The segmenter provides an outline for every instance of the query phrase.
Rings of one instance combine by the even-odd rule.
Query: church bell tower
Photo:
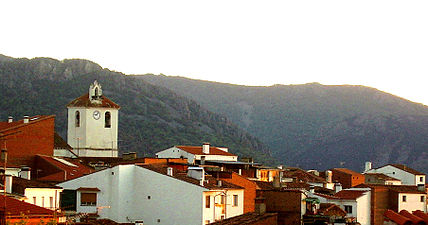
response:
[[[102,91],[102,87],[96,80],[90,85],[88,93],[74,100],[67,105],[68,111],[68,120],[67,143],[73,148],[73,152],[80,157],[118,157],[118,112],[121,107],[103,95]]]

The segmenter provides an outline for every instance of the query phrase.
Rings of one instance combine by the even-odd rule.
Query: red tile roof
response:
[[[31,204],[21,201],[8,197],[6,197],[6,212],[8,216],[19,216],[23,214],[27,216],[41,216],[54,215],[54,211]],[[5,197],[2,195],[0,195],[0,205],[2,206],[4,205]]]
[[[364,195],[365,191],[366,192],[368,191],[356,190],[343,190],[333,195],[336,197],[342,199],[356,199]]]
[[[99,192],[100,190],[98,188],[94,187],[80,187],[76,190],[81,191],[86,191]]]
[[[54,148],[57,149],[67,149],[71,151],[72,149],[73,148],[69,145],[67,143],[57,132],[54,132]],[[75,153],[70,152],[73,154]]]
[[[272,217],[276,217],[274,221],[276,221],[277,213],[270,213],[260,214],[253,212],[249,213],[248,213],[233,217],[220,221],[212,223],[209,224],[212,225],[248,225],[256,223],[259,224],[262,222],[267,222],[264,220],[266,220]]]
[[[377,179],[382,180],[391,180],[400,181],[400,180],[386,175],[381,173],[367,173],[364,175],[369,176],[376,177]]]
[[[27,188],[43,188],[58,189],[62,189],[62,187],[61,187],[47,183],[42,182],[34,180],[29,180],[18,177],[13,176],[12,179],[12,189],[13,193],[21,194],[24,195],[26,187]],[[3,176],[2,179],[3,181]]]
[[[211,176],[207,175],[205,175],[205,181],[203,186],[200,185],[200,181],[191,177],[187,176],[187,173],[181,172],[173,172],[173,178],[189,183],[200,186],[205,188],[214,190],[219,189],[245,189],[242,187],[222,180],[221,182],[221,186],[218,186],[217,179]],[[138,166],[139,166],[152,171],[168,176],[167,173],[167,167],[162,165],[159,166],[151,164],[144,164],[142,165],[138,164]]]
[[[387,164],[397,168],[405,171],[414,175],[425,175],[425,174],[415,170],[411,168],[406,166],[407,165],[397,164]]]
[[[24,120],[14,121],[10,123],[8,122],[0,122],[0,130],[1,132],[5,132],[11,130],[24,126],[25,126],[42,121],[46,119],[54,118],[56,116],[54,115],[48,115],[50,116],[44,115],[38,115],[30,117],[29,116],[29,121],[28,123],[24,123]]]
[[[346,211],[345,211],[338,206],[338,205],[331,203],[320,203],[320,209],[319,207],[318,213],[322,215],[335,216],[345,217],[347,215]]]
[[[101,103],[98,104],[96,103],[91,102],[89,98],[89,93],[86,94],[81,96],[75,99],[68,104],[67,103],[67,107],[93,107],[110,108],[114,108],[118,109],[121,107],[115,103],[111,100],[104,96],[101,96]]]
[[[411,220],[408,218],[397,213],[389,209],[385,211],[384,216],[388,219],[398,224],[399,225],[411,225],[413,224]]]
[[[39,178],[39,180],[46,181],[60,182],[80,177],[93,172],[93,169],[89,168],[89,167],[82,164],[76,159],[66,159],[58,157],[47,156],[41,155],[37,155],[37,157],[42,158],[45,163],[49,164],[59,170],[60,172],[55,173]]]
[[[422,219],[428,224],[428,214],[423,212],[424,211],[418,210],[414,211],[413,210],[413,214],[421,218]]]
[[[290,167],[285,171],[283,171],[283,177],[290,178],[295,178],[297,179],[296,182],[300,182],[319,183],[326,183],[326,180],[321,177],[305,171],[299,168],[294,168]]]
[[[346,168],[335,168],[331,170],[341,171],[340,172],[352,175],[362,176],[362,174],[351,170]]]
[[[399,214],[408,218],[414,223],[412,224],[419,225],[426,225],[425,221],[419,217],[412,214],[406,210],[401,210],[399,213]]]
[[[229,152],[224,151],[217,147],[211,146],[210,146],[209,150],[209,154],[206,154],[202,152],[202,146],[175,146],[178,148],[189,153],[196,155],[216,155],[233,156],[237,156]]]

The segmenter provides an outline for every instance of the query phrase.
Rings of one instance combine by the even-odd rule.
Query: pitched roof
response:
[[[425,194],[426,192],[418,189],[418,186],[412,185],[393,185],[375,184],[360,184],[354,187],[361,188],[367,188],[365,187],[373,188],[380,187],[388,189],[395,192],[402,193],[408,193],[421,194]]]
[[[187,176],[187,173],[180,171],[173,172],[173,178],[189,183],[200,186],[205,188],[214,190],[219,189],[245,189],[242,187],[222,180],[221,182],[221,186],[218,185],[217,181],[218,180],[213,177],[208,175],[205,175],[205,181],[203,186],[200,185],[200,181],[194,178]],[[167,176],[167,166],[162,165],[144,164],[139,164],[138,166],[164,175]]]
[[[408,218],[414,223],[412,224],[419,225],[426,224],[424,220],[421,218],[417,216],[412,214],[406,210],[401,210],[399,213],[399,214]]]
[[[305,171],[299,168],[295,168],[289,167],[291,168],[287,168],[287,170],[283,171],[283,177],[292,178],[296,178],[297,180],[297,182],[301,182],[318,183],[326,183],[326,180],[321,177],[315,175],[311,173]]]
[[[65,149],[72,150],[72,147],[69,145],[67,143],[57,132],[54,132],[54,148],[57,149]]]
[[[391,180],[400,181],[400,180],[386,175],[381,173],[367,173],[364,175],[369,176],[376,177],[377,179],[382,180]]]
[[[423,212],[424,211],[418,210],[414,211],[413,210],[413,214],[419,217],[425,221],[427,224],[428,222],[428,214]]]
[[[216,222],[212,223],[209,224],[212,225],[248,225],[253,224],[258,222],[258,224],[264,220],[265,220],[271,217],[276,217],[278,213],[270,213],[260,214],[253,212],[249,213],[248,213],[233,217]]]
[[[90,101],[89,97],[89,93],[86,94],[81,96],[75,99],[68,104],[67,103],[67,107],[88,107],[107,108],[114,108],[118,109],[121,107],[115,103],[111,100],[104,96],[100,96],[101,100],[101,103],[94,103]]]
[[[72,179],[77,178],[90,173],[94,171],[92,169],[82,164],[76,159],[66,159],[58,157],[39,155],[36,156],[40,158],[46,163],[49,164],[60,171],[43,177],[38,178],[39,180],[46,181],[50,181],[59,182]]]
[[[398,224],[399,225],[411,225],[413,224],[411,220],[404,216],[397,213],[389,209],[385,211],[384,216],[390,220]]]
[[[356,199],[364,195],[365,191],[366,192],[368,191],[356,190],[343,190],[333,195],[336,197],[342,199]]]
[[[320,207],[317,212],[323,215],[334,216],[339,216],[343,217],[346,216],[347,213],[337,205],[332,203],[320,203]]]
[[[61,187],[47,183],[34,180],[30,180],[18,177],[13,176],[12,185],[15,186],[15,185],[20,186],[26,188],[49,188],[58,189],[62,189],[62,187]]]
[[[28,123],[24,123],[24,119],[20,120],[11,122],[12,123],[6,122],[0,122],[0,130],[1,132],[5,132],[11,130],[24,126],[26,126],[42,121],[46,119],[55,118],[55,115],[38,115],[30,117]]]
[[[406,166],[407,165],[399,164],[387,164],[389,165],[405,171],[414,175],[425,175],[425,174],[415,170],[411,168]]]
[[[54,211],[31,204],[8,197],[4,197],[3,195],[0,195],[0,205],[4,206],[5,198],[6,200],[6,212],[8,216],[21,216],[19,215],[24,214],[27,216],[40,216],[45,215],[47,216],[54,215]]]
[[[340,172],[352,175],[363,176],[363,174],[356,172],[346,168],[335,168],[331,170],[341,171]]]
[[[233,156],[237,156],[229,152],[224,151],[217,147],[211,146],[209,148],[209,154],[206,154],[202,152],[202,146],[175,146],[178,148],[189,153],[196,155],[216,155]]]

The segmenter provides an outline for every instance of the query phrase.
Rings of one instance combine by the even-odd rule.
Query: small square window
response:
[[[344,207],[346,212],[349,214],[353,213],[352,212],[352,206],[348,205],[345,205]]]
[[[420,177],[420,182],[423,182],[423,177]]]
[[[97,193],[81,193],[81,206],[96,206],[97,198]]]
[[[420,199],[421,202],[425,202],[425,196],[421,196]]]
[[[407,201],[407,197],[408,196],[404,195],[402,197],[402,202],[406,202]]]

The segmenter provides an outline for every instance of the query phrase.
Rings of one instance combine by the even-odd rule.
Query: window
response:
[[[420,177],[419,181],[420,179],[420,182],[423,182],[423,177]]]
[[[425,197],[423,196],[420,197],[420,202],[425,202]]]
[[[97,197],[97,193],[81,193],[81,206],[96,206]]]
[[[110,128],[111,126],[111,116],[110,112],[106,112],[105,115],[105,128]]]
[[[406,202],[407,200],[407,199],[406,195],[403,195],[402,198],[402,202]]]
[[[49,203],[50,201],[49,205],[51,206],[49,206],[52,210],[54,208],[53,199],[53,197],[49,197]]]
[[[238,206],[238,195],[233,195],[233,206]]]
[[[205,206],[206,208],[210,208],[210,196],[206,196],[205,201]]]
[[[352,212],[352,206],[348,205],[343,206],[345,207],[345,211],[349,214],[353,213]]]
[[[41,206],[44,207],[44,204],[45,200],[44,202],[45,198],[43,195],[41,202],[42,202]]]
[[[220,197],[221,202],[220,202],[222,205],[225,204],[225,195],[221,195],[221,199]]]
[[[75,113],[75,127],[80,127],[80,113],[81,112],[77,111]]]
[[[33,204],[36,204],[37,200],[36,202],[36,197],[33,197]]]

